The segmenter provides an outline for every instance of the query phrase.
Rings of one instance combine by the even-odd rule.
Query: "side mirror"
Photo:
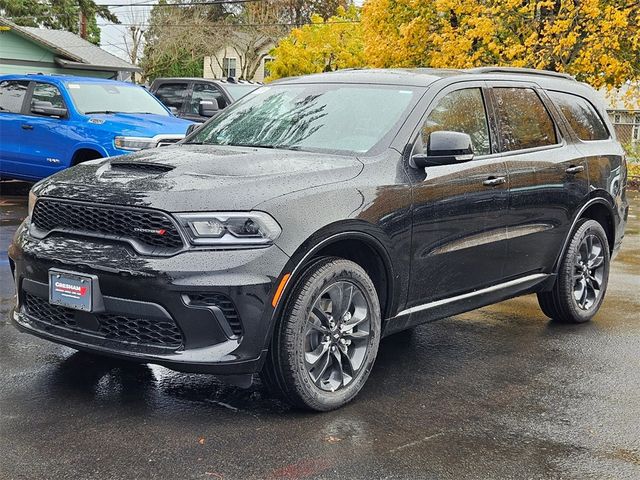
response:
[[[215,115],[219,112],[219,106],[217,101],[201,100],[199,106],[199,115],[206,117],[211,117]]]
[[[31,111],[33,113],[53,117],[57,117],[61,118],[67,116],[67,108],[55,107],[50,102],[46,101],[39,101],[35,100],[37,101],[32,102]]]
[[[192,123],[187,128],[185,135],[185,137],[188,136],[197,130],[202,124]]]
[[[178,108],[177,108],[174,106],[169,106],[168,108],[171,114],[175,116],[177,116],[177,115],[179,112]]]
[[[412,166],[419,168],[424,168],[430,166],[446,165],[464,162],[472,160],[474,156],[471,138],[468,134],[459,132],[449,131],[434,131],[429,136],[426,154],[414,154],[411,159]]]

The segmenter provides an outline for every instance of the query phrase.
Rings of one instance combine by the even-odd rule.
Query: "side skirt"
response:
[[[402,311],[386,321],[383,336],[388,335],[424,323],[440,319],[472,310],[518,296],[548,289],[555,280],[555,274],[549,274],[537,273],[482,289],[416,306]]]

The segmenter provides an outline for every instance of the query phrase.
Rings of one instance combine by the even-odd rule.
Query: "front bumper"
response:
[[[171,257],[143,257],[133,252],[127,245],[86,238],[51,236],[41,240],[32,239],[22,225],[8,251],[18,293],[17,304],[10,315],[14,324],[21,330],[52,341],[82,350],[124,359],[161,365],[178,371],[230,375],[245,375],[259,371],[263,363],[273,315],[271,300],[278,279],[289,258],[276,246],[259,249],[216,251],[212,250],[186,251]],[[86,313],[48,305],[48,272],[51,267],[80,273],[97,275],[105,309],[101,312]]]

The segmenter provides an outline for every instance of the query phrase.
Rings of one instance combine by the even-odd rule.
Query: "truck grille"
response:
[[[103,237],[121,240],[129,240],[141,253],[154,254],[166,254],[173,253],[183,248],[183,242],[176,225],[167,214],[156,211],[122,207],[104,206],[48,199],[41,199],[36,202],[32,218],[33,225],[40,231],[49,232],[53,230],[60,230],[88,236]]]
[[[162,347],[175,349],[183,345],[183,335],[175,323],[170,319],[157,320],[147,319],[109,313],[89,314],[64,307],[50,304],[46,299],[30,294],[26,294],[24,303],[27,314],[34,325],[46,331],[62,329],[62,333],[69,331],[88,334],[110,340],[135,344],[143,346]]]

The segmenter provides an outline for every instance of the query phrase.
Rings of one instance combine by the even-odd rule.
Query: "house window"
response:
[[[224,78],[232,77],[236,77],[236,58],[232,58],[224,57],[222,64],[222,74]]]
[[[632,135],[632,142],[636,143],[639,142],[640,142],[640,124],[635,124],[634,126],[633,124]]]
[[[640,125],[640,114],[635,114],[634,117],[634,122],[636,125]]]
[[[613,123],[616,124],[620,124],[621,122],[621,114],[619,113],[615,113],[613,117]]]

